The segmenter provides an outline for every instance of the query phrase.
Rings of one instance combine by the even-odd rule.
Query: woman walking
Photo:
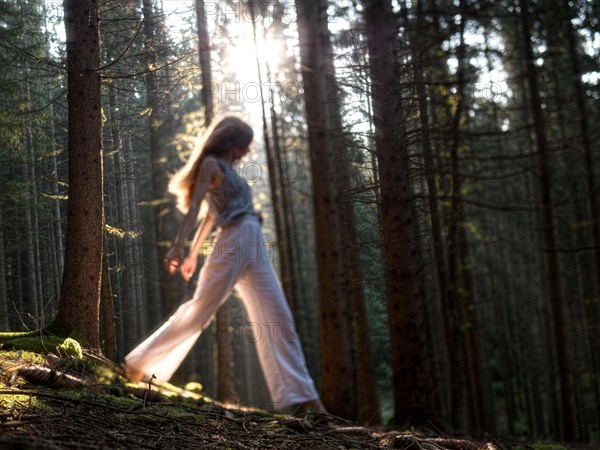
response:
[[[187,282],[196,271],[198,251],[214,226],[219,227],[213,249],[201,270],[193,298],[182,304],[160,328],[125,357],[125,368],[130,380],[137,381],[153,375],[162,380],[168,380],[179,366],[213,316],[234,288],[238,291],[247,311],[249,319],[262,335],[256,341],[258,357],[273,404],[279,409],[295,406],[301,411],[311,410],[318,413],[326,413],[306,367],[304,356],[296,334],[293,319],[282,290],[270,263],[261,228],[259,213],[253,208],[250,187],[231,167],[248,152],[254,134],[251,127],[238,118],[229,116],[217,122],[208,130],[184,167],[170,179],[169,190],[176,195],[179,207],[185,215],[173,246],[165,257],[166,270],[172,275],[179,270]],[[196,221],[203,200],[209,208],[194,237],[189,255],[184,259],[185,241]]]

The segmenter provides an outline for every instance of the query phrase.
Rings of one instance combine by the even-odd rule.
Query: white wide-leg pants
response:
[[[308,372],[299,339],[296,333],[293,319],[279,282],[273,270],[258,219],[248,214],[238,223],[220,230],[213,249],[201,270],[196,290],[192,299],[182,304],[170,318],[155,332],[125,357],[126,365],[149,376],[154,375],[159,379],[167,381],[179,366],[217,310],[226,300],[234,287],[240,295],[247,311],[253,330],[250,336],[255,343],[261,367],[275,408],[281,408],[319,398],[314,383]]]

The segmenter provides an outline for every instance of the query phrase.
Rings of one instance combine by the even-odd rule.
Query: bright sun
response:
[[[237,75],[240,82],[258,82],[258,77],[257,64],[260,65],[261,76],[263,83],[274,81],[273,78],[276,74],[281,63],[284,53],[283,44],[281,39],[270,37],[265,40],[261,24],[257,24],[256,31],[256,46],[254,42],[252,23],[246,22],[233,24],[231,26],[233,37],[232,41],[233,45],[229,52],[229,59],[228,63],[231,68]],[[267,65],[271,75],[271,80],[267,79]],[[264,88],[267,84],[263,84]]]
[[[229,81],[219,81],[218,69],[215,65],[213,80],[217,83],[215,95],[215,99],[221,107],[237,109],[238,104],[250,117],[261,118],[261,87],[265,103],[271,101],[269,89],[278,89],[273,83],[283,81],[277,79],[285,53],[284,38],[270,34],[265,38],[262,20],[266,20],[268,25],[269,16],[258,15],[255,23],[256,45],[254,40],[253,20],[246,6],[240,3],[228,4],[227,2],[217,3],[206,2],[206,16],[211,42],[211,46],[215,49],[225,47],[224,61],[217,61],[217,52],[213,53],[213,64],[217,64],[225,71],[224,76]],[[170,0],[163,3],[170,30],[178,30],[184,26],[184,19],[195,14],[192,1],[187,0]],[[258,70],[260,66],[260,78]]]

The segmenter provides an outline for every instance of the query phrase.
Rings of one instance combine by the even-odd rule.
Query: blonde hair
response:
[[[242,120],[234,116],[226,116],[219,120],[213,120],[198,142],[185,165],[171,177],[168,187],[168,191],[176,196],[178,209],[184,213],[188,213],[200,165],[203,159],[210,154],[219,156],[225,154],[235,147],[245,149],[252,141],[254,134],[252,128]]]

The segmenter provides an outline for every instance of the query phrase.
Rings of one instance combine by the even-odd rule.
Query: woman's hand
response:
[[[197,266],[197,255],[189,255],[183,262],[181,268],[181,272],[182,276],[187,283],[194,274],[196,270]]]
[[[167,272],[171,275],[175,274],[179,268],[184,257],[184,248],[179,245],[175,245],[169,250],[165,256],[165,265]]]

